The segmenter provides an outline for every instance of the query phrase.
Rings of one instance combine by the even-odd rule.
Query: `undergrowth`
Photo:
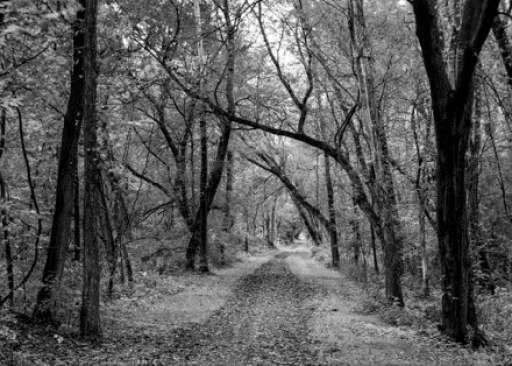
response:
[[[370,281],[363,284],[364,290],[364,296],[361,301],[359,310],[361,313],[377,315],[381,320],[390,325],[415,329],[420,334],[438,341],[440,345],[451,344],[450,340],[443,336],[439,330],[441,319],[441,292],[434,289],[429,297],[420,296],[415,292],[404,288],[405,307],[401,307],[395,304],[390,305],[385,297],[382,284],[377,281]],[[479,351],[488,359],[492,358],[492,365],[512,366],[512,307],[512,289],[499,288],[493,295],[485,294],[477,296],[477,307],[479,323],[490,342],[488,348]]]

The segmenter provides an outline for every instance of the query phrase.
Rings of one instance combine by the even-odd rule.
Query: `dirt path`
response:
[[[67,338],[45,339],[44,335],[31,337],[38,340],[38,345],[31,342],[21,347],[18,354],[26,356],[22,360],[32,360],[25,365],[93,365],[250,366],[292,365],[297,366],[367,366],[482,365],[493,365],[484,354],[475,354],[459,347],[449,347],[444,343],[420,336],[411,330],[388,326],[374,316],[363,315],[357,312],[362,294],[360,288],[337,271],[330,270],[311,258],[310,250],[281,251],[273,257],[265,257],[254,272],[248,272],[232,282],[230,272],[200,279],[208,288],[220,281],[230,284],[222,305],[214,294],[189,287],[180,293],[167,295],[155,302],[156,310],[147,305],[142,313],[138,312],[131,316],[134,324],[130,326],[127,319],[111,329],[103,344],[95,347]],[[161,304],[174,304],[189,292],[195,294],[190,300],[202,303],[194,309],[191,302],[177,313],[173,307],[166,308]],[[182,319],[184,311],[191,320],[194,312],[198,321],[178,324],[170,321],[176,316]],[[138,323],[145,315],[150,320],[153,316],[158,324]],[[164,312],[164,319],[169,319],[167,323],[160,321]]]
[[[178,333],[173,348],[176,365],[246,366],[259,365],[318,365],[318,357],[308,335],[307,323],[313,311],[304,304],[318,292],[314,288],[299,280],[290,270],[287,264],[281,259],[276,258],[258,268],[254,273],[244,278],[235,289],[232,297],[221,310],[217,312],[205,323]]]
[[[357,312],[361,291],[354,283],[346,279],[341,273],[327,269],[321,264],[312,259],[309,251],[299,252],[282,252],[241,281],[224,307],[218,311],[205,323],[177,332],[171,351],[176,365],[227,366],[264,366],[277,365],[310,366],[338,366],[403,365],[413,366],[436,365],[457,366],[490,364],[485,358],[475,359],[475,355],[461,348],[455,347],[450,348],[425,337],[420,337],[413,331],[390,326],[373,316],[363,315]]]

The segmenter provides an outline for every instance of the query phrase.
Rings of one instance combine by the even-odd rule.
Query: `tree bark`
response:
[[[6,208],[2,207],[1,214],[1,222],[2,228],[0,234],[2,238],[5,254],[8,291],[8,298],[9,304],[12,308],[14,305],[14,278],[13,263],[12,250],[9,235],[9,230],[8,226],[9,222],[8,212]],[[2,109],[0,113],[0,159],[1,159],[5,150],[6,122],[6,110]],[[7,205],[8,198],[7,191],[7,184],[3,176],[0,171],[0,194],[1,206]]]
[[[232,227],[234,223],[233,224],[233,219],[231,211],[232,198],[233,186],[233,166],[234,162],[233,157],[233,152],[229,150],[226,156],[226,184],[225,191],[224,214],[224,224],[223,222],[224,229],[227,233],[231,232]]]
[[[222,177],[231,133],[231,120],[225,116],[219,115],[222,123],[221,130],[221,135],[218,142],[216,154],[210,174],[208,177],[206,191],[204,197],[204,208],[206,212],[206,216],[210,210],[215,195]],[[228,114],[235,114],[234,84],[236,48],[235,41],[236,26],[231,23],[229,2],[225,0],[221,10],[224,16],[226,24],[226,40],[225,45],[227,53],[225,91]],[[199,209],[191,229],[192,236],[189,242],[186,253],[186,269],[194,269],[195,257],[197,249],[201,242],[200,237],[200,221],[201,209]]]
[[[207,149],[208,140],[206,122],[202,116],[200,121],[201,147],[201,169],[200,173],[199,216],[199,271],[205,273],[209,271],[208,266],[207,252],[208,244],[208,212],[209,212],[207,199],[208,171],[208,147]]]
[[[100,274],[101,270],[99,254],[99,223],[98,212],[100,208],[100,190],[103,184],[101,174],[97,132],[98,126],[96,109],[97,89],[97,39],[96,32],[97,10],[98,0],[85,0],[85,7],[84,82],[84,112],[83,116],[84,128],[84,204],[83,213],[84,217],[83,230],[84,235],[83,256],[83,279],[82,302],[80,318],[80,332],[82,337],[95,341],[99,340],[102,336],[100,316]]]
[[[377,251],[376,243],[375,232],[373,225],[373,224],[370,223],[370,232],[371,246],[373,258],[374,270],[376,274],[379,274],[379,269]]]
[[[422,277],[422,296],[426,297],[430,296],[430,290],[428,274],[428,258],[426,238],[426,226],[425,209],[425,205],[423,201],[423,197],[419,198],[420,202],[418,208],[419,237],[420,245],[421,269]]]
[[[294,196],[292,192],[289,192],[299,214],[306,228],[311,239],[316,246],[320,246],[321,242],[320,233],[316,229],[313,223],[310,218],[308,213],[299,200],[296,196]]]
[[[397,203],[390,162],[390,156],[384,123],[378,103],[373,75],[374,68],[370,45],[366,27],[362,0],[350,0],[350,25],[352,42],[356,52],[356,72],[363,101],[363,109],[366,121],[371,124],[371,132],[374,155],[376,178],[374,192],[374,201],[378,208],[382,223],[382,241],[384,256],[384,264],[386,297],[391,301],[403,306],[403,298],[401,282],[403,271],[403,240],[398,216]]]
[[[114,280],[116,269],[116,265],[118,258],[118,249],[114,235],[114,227],[116,226],[113,221],[113,217],[110,213],[110,207],[105,187],[104,184],[98,188],[98,192],[100,203],[99,207],[100,215],[100,225],[105,246],[105,251],[109,269],[109,275],[107,287],[107,297],[111,298],[113,294]],[[106,180],[102,179],[102,183]]]
[[[337,227],[336,218],[336,212],[334,200],[334,193],[331,174],[330,159],[328,155],[324,153],[324,167],[326,183],[326,187],[328,202],[329,220],[328,233],[329,231],[331,254],[331,258],[333,267],[338,268],[340,265],[340,257],[338,243]]]
[[[208,265],[207,251],[208,245],[208,205],[207,201],[208,169],[208,138],[205,117],[201,112],[199,124],[200,126],[200,154],[201,160],[199,199],[199,221],[198,225],[199,235],[199,271],[205,273],[209,272]],[[198,39],[198,52],[200,63],[199,75],[200,80],[199,93],[203,92],[203,71],[204,54],[201,23],[201,16],[199,0],[195,0],[194,5],[196,24],[196,31]]]
[[[80,181],[78,171],[78,162],[77,160],[75,164],[74,181],[73,213],[74,227],[74,255],[73,260],[78,261],[80,260],[81,244],[81,234],[80,203]],[[78,159],[78,153],[75,157]]]
[[[352,229],[353,238],[351,243],[354,255],[354,262],[356,266],[359,266],[359,260],[362,253],[362,238],[359,224],[357,216],[357,209],[354,201],[352,209],[353,209],[353,216],[350,221],[350,225]]]
[[[494,19],[492,26],[492,31],[500,52],[507,76],[508,76],[507,81],[508,85],[512,88],[512,45],[506,31],[505,21],[501,19],[498,14]]]
[[[33,316],[37,321],[49,323],[55,322],[54,312],[57,308],[59,289],[70,239],[71,224],[75,192],[74,175],[76,168],[78,149],[78,141],[80,133],[83,114],[84,76],[84,38],[85,0],[81,0],[79,4],[83,7],[77,13],[76,19],[72,26],[73,42],[73,54],[70,93],[64,121],[59,157],[55,203],[46,260],[42,276],[42,285],[38,293]]]
[[[469,243],[466,192],[466,159],[472,122],[473,78],[481,49],[490,31],[493,20],[497,13],[499,0],[466,0],[456,45],[459,56],[453,86],[450,80],[443,55],[443,35],[439,27],[437,10],[433,1],[415,0],[413,6],[416,22],[416,32],[422,51],[423,59],[430,85],[438,152],[437,165],[437,213],[439,248],[442,276],[442,330],[446,335],[459,342],[467,343],[470,327],[474,332],[473,342],[477,346],[482,340],[475,313],[471,277],[471,262],[469,254]]]

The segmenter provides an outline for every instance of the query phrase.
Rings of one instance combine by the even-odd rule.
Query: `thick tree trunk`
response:
[[[467,136],[452,135],[448,133],[438,137],[438,199],[437,206],[438,226],[440,242],[440,252],[442,271],[442,283],[444,292],[442,301],[443,321],[443,328],[451,337],[458,341],[465,341],[469,316],[470,291],[471,285],[470,279],[471,261],[469,255],[469,241],[467,229],[467,223],[465,173],[465,152],[467,148]]]
[[[98,148],[98,127],[96,110],[97,88],[97,40],[96,36],[97,0],[85,0],[85,18],[84,77],[85,84],[84,97],[84,114],[83,118],[84,124],[84,214],[83,231],[84,236],[83,255],[83,278],[82,301],[80,320],[80,332],[82,337],[96,341],[102,337],[102,333],[100,317],[100,274],[101,270],[99,244],[99,223],[98,212],[100,208],[100,190],[103,184],[99,165],[100,159]]]
[[[85,13],[83,9],[77,11],[77,17],[72,27],[73,41],[73,56],[70,94],[64,121],[58,167],[55,205],[46,260],[42,276],[42,286],[39,290],[33,315],[34,319],[41,322],[54,322],[53,313],[57,308],[59,289],[70,239],[71,224],[75,192],[74,179],[78,150],[78,142],[83,114],[84,76],[84,19]],[[81,0],[80,4],[85,8],[85,0]]]
[[[424,62],[430,85],[438,151],[437,166],[437,212],[439,247],[442,276],[442,328],[444,333],[458,342],[467,342],[468,332],[471,327],[474,332],[473,342],[476,346],[483,341],[478,325],[473,300],[469,246],[468,223],[466,200],[466,159],[472,122],[473,78],[480,52],[488,35],[499,4],[499,0],[466,0],[455,50],[459,54],[453,85],[450,79],[443,53],[443,35],[439,25],[437,10],[433,2],[426,0],[414,0],[413,5],[416,22],[416,32],[421,46]]]

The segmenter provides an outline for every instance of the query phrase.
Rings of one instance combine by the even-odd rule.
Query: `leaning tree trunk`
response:
[[[85,0],[80,0],[82,9],[78,11],[76,19],[72,26],[73,42],[73,64],[71,76],[71,89],[64,121],[58,167],[55,205],[46,260],[42,276],[42,286],[38,293],[33,316],[37,321],[46,322],[54,322],[54,313],[58,299],[59,289],[67,252],[70,241],[71,225],[75,192],[74,177],[76,168],[78,149],[78,141],[80,133],[83,111],[84,79],[84,38]]]
[[[466,195],[466,159],[472,122],[473,78],[481,49],[490,31],[493,20],[497,13],[499,0],[466,0],[455,49],[458,54],[453,85],[449,75],[443,52],[443,34],[439,25],[439,18],[435,4],[428,0],[414,0],[413,5],[416,22],[416,32],[421,46],[423,59],[430,84],[438,153],[437,162],[437,212],[439,247],[442,276],[442,331],[457,342],[467,342],[471,327],[474,335],[473,342],[477,345],[483,341],[477,322],[474,304],[471,277],[471,262],[469,252],[469,243]]]
[[[305,225],[309,235],[315,246],[321,246],[321,237],[319,232],[317,231],[315,226],[311,219],[311,218],[306,208],[304,208],[299,199],[290,192],[291,197],[301,218]]]
[[[96,25],[98,0],[85,0],[85,17],[84,76],[85,85],[84,98],[84,188],[83,233],[84,237],[83,248],[83,278],[82,301],[80,320],[80,332],[83,337],[95,340],[101,338],[102,334],[100,315],[100,274],[101,270],[100,263],[99,242],[98,238],[100,229],[98,212],[101,208],[99,202],[99,190],[102,184],[101,171],[99,165],[100,159],[98,147],[96,103],[97,95],[97,64]]]
[[[508,85],[512,88],[512,45],[509,38],[507,34],[507,26],[504,20],[500,19],[498,14],[493,21],[492,29],[494,37],[498,46],[507,75],[508,76],[507,81]]]

